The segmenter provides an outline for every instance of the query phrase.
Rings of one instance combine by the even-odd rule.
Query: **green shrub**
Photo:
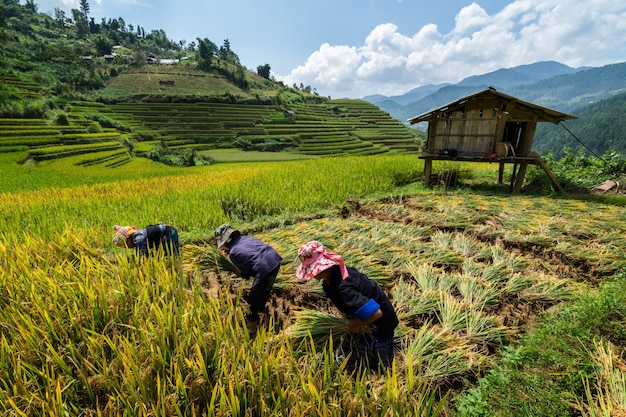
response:
[[[211,157],[203,155],[198,155],[195,149],[191,148],[175,149],[170,148],[163,142],[161,142],[152,149],[144,154],[144,156],[154,161],[169,165],[189,167],[202,165],[203,166],[215,164],[215,161]]]
[[[55,120],[55,124],[60,125],[66,126],[70,125],[70,121],[67,114],[65,113],[58,113]]]
[[[598,156],[586,156],[582,148],[578,153],[574,154],[569,147],[564,147],[565,156],[559,160],[554,160],[552,152],[542,158],[546,161],[546,163],[563,187],[567,190],[577,190],[589,188],[609,178],[626,180],[626,158],[617,152],[613,151],[607,151],[604,155]],[[552,185],[542,170],[537,168],[529,171],[527,175],[527,181],[531,184],[538,185],[545,189],[549,189]]]
[[[90,133],[101,133],[103,132],[102,128],[98,122],[92,122],[87,128],[87,132]]]

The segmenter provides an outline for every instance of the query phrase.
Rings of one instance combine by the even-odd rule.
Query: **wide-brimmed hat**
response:
[[[113,244],[118,246],[125,247],[126,245],[126,240],[135,233],[138,229],[134,226],[125,226],[115,225],[114,228],[115,230],[113,238]]]
[[[239,231],[234,229],[228,224],[224,224],[215,229],[215,236],[217,239],[217,247],[220,248],[225,244],[230,242],[233,239],[241,235]]]
[[[326,251],[323,245],[318,241],[310,241],[300,247],[298,251],[298,257],[301,262],[296,271],[296,276],[302,280],[309,280],[324,271],[336,265],[340,266],[342,277],[344,280],[349,276],[342,257],[334,253]]]

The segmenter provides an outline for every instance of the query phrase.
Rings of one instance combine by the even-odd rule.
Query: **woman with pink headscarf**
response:
[[[319,241],[310,241],[300,247],[298,257],[301,263],[296,272],[298,278],[304,280],[314,278],[322,281],[323,290],[337,308],[348,317],[348,331],[351,336],[349,345],[343,344],[348,350],[349,357],[346,368],[349,372],[366,368],[380,371],[390,366],[394,356],[394,332],[399,322],[393,306],[387,296],[379,285],[353,267],[346,267],[343,258],[339,255],[327,251]]]

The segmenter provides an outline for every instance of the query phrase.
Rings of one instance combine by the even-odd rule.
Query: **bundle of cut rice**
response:
[[[294,323],[287,328],[286,333],[297,345],[308,340],[309,335],[316,346],[322,346],[326,344],[332,335],[333,340],[338,341],[343,335],[347,333],[347,320],[335,316],[329,313],[308,309],[296,311],[294,315]]]

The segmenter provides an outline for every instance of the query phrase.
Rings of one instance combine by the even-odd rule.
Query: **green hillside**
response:
[[[57,9],[54,17],[38,13],[36,4],[29,2],[23,6],[16,1],[2,0],[0,35],[3,40],[0,98],[0,153],[18,152],[20,161],[36,162],[84,155],[73,162],[78,165],[101,164],[112,169],[136,157],[145,157],[168,164],[189,166],[216,162],[215,149],[263,152],[288,152],[294,155],[311,157],[323,155],[370,155],[383,153],[418,152],[421,142],[418,132],[409,128],[376,106],[360,100],[334,100],[319,96],[310,86],[290,87],[271,78],[269,65],[259,66],[256,73],[242,66],[227,40],[219,47],[208,39],[200,39],[186,46],[169,40],[163,31],[146,32],[140,27],[127,26],[121,18],[96,23],[82,11],[74,10],[72,19]],[[240,160],[250,160],[242,154]]]
[[[599,101],[580,108],[576,111],[577,119],[564,123],[567,129],[559,125],[546,124],[538,126],[537,133],[537,139],[534,146],[537,151],[544,154],[553,150],[554,157],[561,158],[564,154],[563,150],[566,146],[575,153],[582,151],[588,154],[592,152],[600,155],[612,150],[626,155],[626,141],[624,135],[626,131],[626,120],[623,116],[626,111],[626,93],[621,93],[610,98]]]

